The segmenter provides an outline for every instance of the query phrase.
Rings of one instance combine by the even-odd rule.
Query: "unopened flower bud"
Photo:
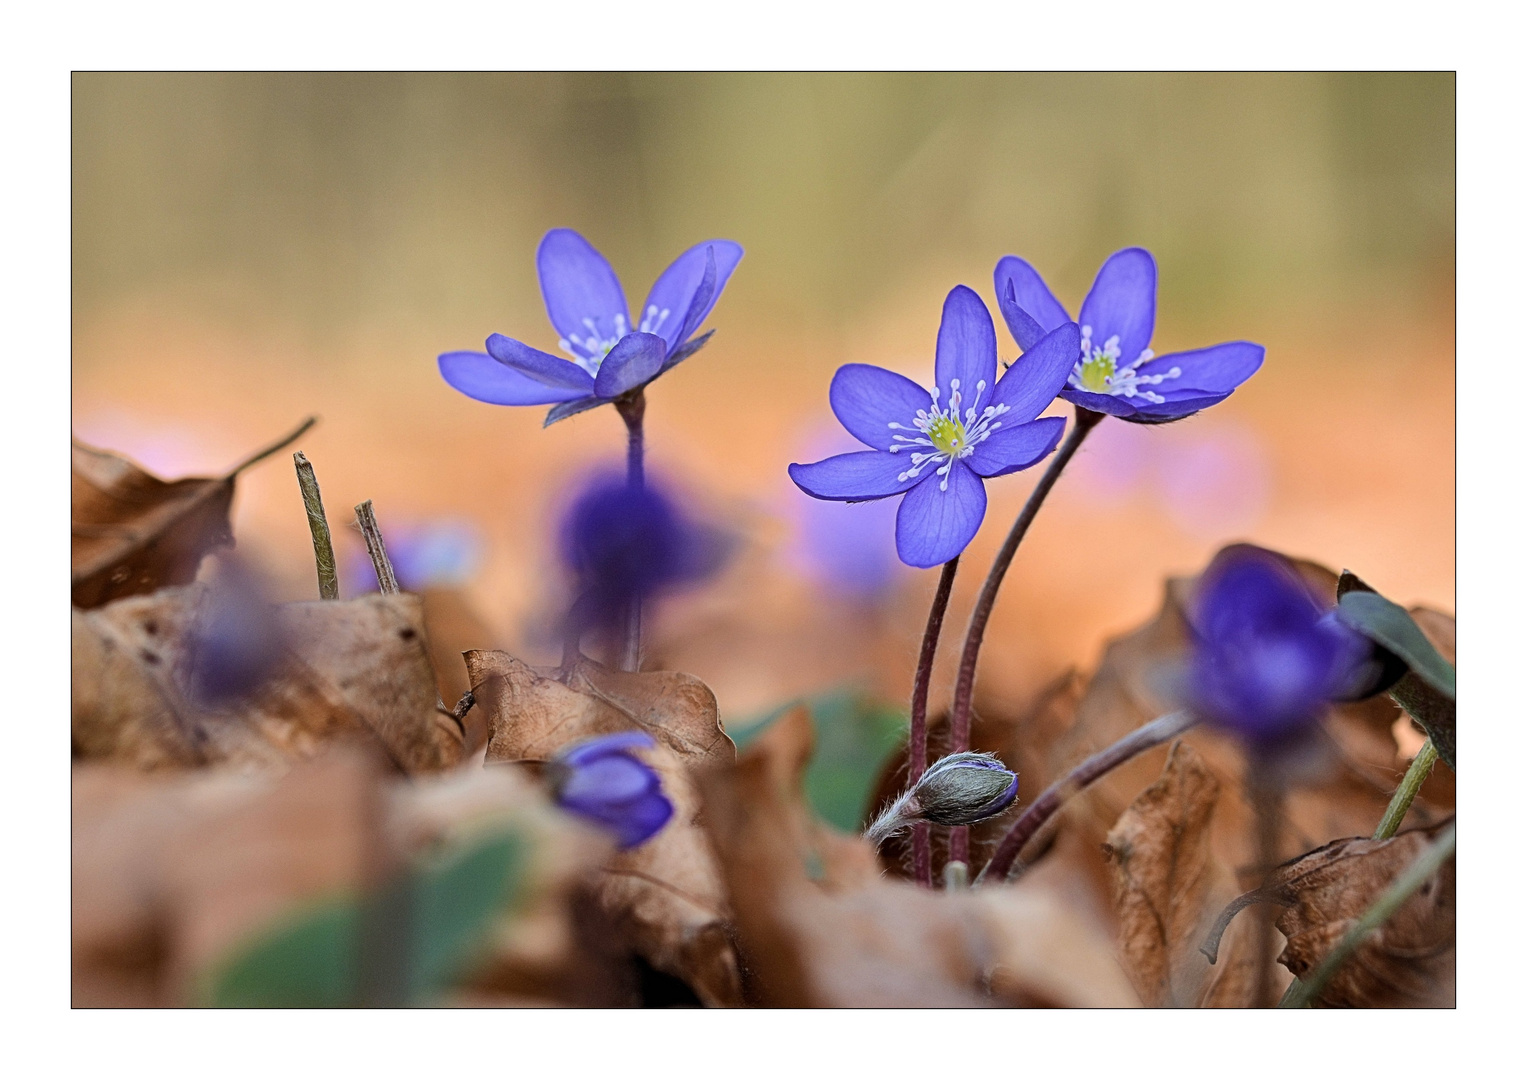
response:
[[[865,834],[877,846],[887,838],[920,820],[944,826],[972,825],[1007,810],[1016,797],[1019,778],[992,754],[963,752],[942,758],[929,768],[914,787],[895,800],[876,820]]]
[[[622,851],[640,845],[660,831],[673,815],[675,808],[663,792],[659,775],[630,751],[655,746],[653,738],[642,732],[624,732],[585,740],[562,749],[547,766],[557,804],[564,809],[612,833]]]

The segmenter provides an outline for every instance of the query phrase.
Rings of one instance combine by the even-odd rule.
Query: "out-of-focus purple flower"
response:
[[[702,348],[711,334],[693,337],[715,304],[744,252],[740,245],[728,240],[706,240],[683,253],[660,275],[634,323],[621,284],[607,260],[579,233],[566,228],[549,231],[536,252],[540,284],[550,320],[560,336],[558,344],[570,359],[544,352],[498,333],[486,339],[487,352],[449,352],[437,358],[441,375],[452,387],[477,400],[502,405],[553,405],[544,422],[548,424],[611,401],[649,382]]]
[[[812,464],[790,464],[789,475],[804,492],[817,499],[856,502],[904,495],[897,514],[896,543],[901,561],[915,567],[933,567],[958,556],[977,533],[987,507],[984,480],[1028,468],[1053,451],[1065,427],[1062,418],[1037,419],[1064,385],[1078,348],[1078,327],[1067,322],[1039,340],[998,379],[995,329],[985,305],[973,291],[961,284],[946,297],[936,348],[935,384],[930,393],[900,374],[871,365],[849,364],[838,368],[830,389],[830,404],[844,428],[872,450],[834,456]]]
[[[784,554],[793,569],[807,576],[826,591],[857,602],[870,603],[889,597],[907,570],[897,557],[894,534],[897,505],[888,499],[854,504],[801,498],[792,483],[784,510],[793,525],[793,535]],[[860,444],[835,425],[831,432],[822,431],[809,440],[810,456],[816,457],[851,451]]]
[[[618,619],[632,602],[644,602],[665,590],[699,581],[719,568],[725,556],[725,542],[716,532],[687,517],[672,498],[650,483],[636,487],[614,472],[596,475],[581,491],[564,516],[559,535],[561,557],[578,582],[580,617],[590,623]]]
[[[1239,341],[1158,357],[1148,348],[1154,327],[1157,271],[1153,257],[1143,248],[1128,248],[1111,255],[1101,268],[1080,310],[1080,351],[1061,397],[1080,407],[1139,423],[1159,423],[1180,419],[1223,400],[1261,367],[1265,350],[1261,345]],[[999,260],[994,275],[998,303],[1015,341],[1026,351],[1046,333],[1070,321],[1070,316],[1028,261],[1009,255]]]
[[[621,850],[632,849],[654,836],[672,817],[675,809],[662,790],[659,775],[630,751],[655,746],[653,738],[642,732],[625,732],[582,741],[562,749],[547,767],[557,804],[566,810],[587,819],[614,834]]]
[[[1189,687],[1190,706],[1205,719],[1234,732],[1253,744],[1270,745],[1297,735],[1316,722],[1329,701],[1348,696],[1358,672],[1372,657],[1372,645],[1333,619],[1322,609],[1291,565],[1271,553],[1244,545],[1225,549],[1201,578],[1189,621],[1193,642]]]
[[[388,555],[401,586],[407,591],[419,591],[432,586],[456,586],[470,580],[480,564],[483,542],[480,529],[470,520],[448,519],[423,522],[386,523],[382,529]],[[350,596],[376,590],[378,586],[374,568],[363,547],[348,548],[342,566],[344,594]]]
[[[222,563],[204,595],[190,632],[189,692],[194,701],[211,708],[249,698],[278,671],[287,648],[274,606],[268,599],[257,575],[238,561],[230,559]]]

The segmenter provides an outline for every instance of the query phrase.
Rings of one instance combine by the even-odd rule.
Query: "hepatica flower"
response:
[[[1270,553],[1240,545],[1227,550],[1204,572],[1189,621],[1193,647],[1189,686],[1192,708],[1206,720],[1233,731],[1254,744],[1274,744],[1313,725],[1329,701],[1350,697],[1354,682],[1372,657],[1371,645],[1323,611],[1292,567]]]
[[[671,818],[675,808],[663,792],[658,774],[631,752],[635,749],[655,746],[653,738],[642,732],[624,732],[581,741],[560,751],[547,768],[557,804],[564,809],[590,821],[614,835],[621,850],[635,848],[658,833]]]
[[[986,507],[984,480],[1028,468],[1053,451],[1065,426],[1061,418],[1036,419],[1064,385],[1078,348],[1077,327],[1069,322],[1040,337],[998,380],[995,329],[985,305],[969,287],[957,286],[946,298],[936,346],[934,387],[927,391],[902,375],[872,365],[850,364],[838,368],[830,388],[830,405],[845,429],[871,449],[838,455],[810,464],[790,464],[789,475],[804,492],[817,499],[857,502],[903,495],[895,522],[898,557],[911,566],[927,568],[944,563],[961,553],[979,529]]]
[[[1102,266],[1080,310],[1081,340],[1072,370],[1060,396],[1080,407],[1139,423],[1159,423],[1180,419],[1223,400],[1261,367],[1265,349],[1260,344],[1238,341],[1157,357],[1149,347],[1155,316],[1156,268],[1152,255],[1139,247],[1117,251]],[[1070,321],[1070,316],[1029,263],[1015,256],[1007,256],[998,262],[994,275],[999,307],[1019,347],[1028,349],[1046,333]]]
[[[475,400],[504,405],[553,405],[545,420],[547,424],[609,402],[648,383],[701,348],[711,335],[693,336],[715,304],[744,251],[730,240],[708,240],[685,251],[660,275],[635,319],[631,317],[621,284],[605,258],[576,231],[555,228],[544,237],[536,254],[539,279],[550,320],[560,336],[558,345],[567,357],[558,357],[497,333],[486,339],[487,353],[465,351],[442,354],[437,363],[447,383]]]

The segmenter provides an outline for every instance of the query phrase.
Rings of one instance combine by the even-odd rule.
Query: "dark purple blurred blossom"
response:
[[[788,467],[790,477],[803,492],[817,499],[856,502],[902,496],[894,532],[901,561],[918,568],[937,566],[960,554],[977,533],[987,507],[985,480],[1029,468],[1054,451],[1066,424],[1060,417],[1039,418],[1061,389],[1077,354],[1077,327],[1068,322],[1042,338],[998,379],[995,329],[987,307],[972,290],[961,284],[948,293],[937,338],[933,389],[927,391],[903,375],[865,363],[840,366],[830,385],[830,406],[847,431],[870,449]]]
[[[642,732],[626,732],[589,739],[563,748],[547,767],[557,805],[613,833],[621,850],[633,848],[654,836],[672,817],[675,809],[662,790],[659,775],[630,751],[655,746],[653,738]]]
[[[470,580],[480,564],[483,546],[481,530],[472,522],[461,518],[420,522],[386,523],[381,527],[388,555],[400,584],[406,590],[416,592],[432,586],[458,586]],[[342,568],[344,595],[352,596],[378,589],[375,571],[363,547],[347,548]]]
[[[1260,368],[1265,350],[1260,344],[1239,341],[1158,357],[1148,347],[1154,330],[1157,272],[1153,257],[1143,248],[1128,248],[1112,254],[1100,269],[1076,319],[1081,328],[1080,351],[1061,397],[1080,407],[1139,423],[1159,423],[1180,419],[1223,400]],[[993,278],[1001,312],[1020,348],[1028,350],[1048,332],[1071,321],[1070,316],[1029,263],[1011,254],[998,261]]]
[[[268,600],[260,577],[242,563],[231,559],[222,563],[203,596],[190,631],[189,691],[192,699],[205,706],[218,706],[249,698],[278,671],[285,653],[284,639],[274,605]]]
[[[621,284],[606,260],[581,234],[566,228],[549,231],[538,248],[537,265],[543,297],[565,359],[496,333],[487,339],[487,353],[465,351],[442,354],[438,360],[441,375],[453,387],[476,400],[503,405],[552,405],[546,424],[606,403],[657,378],[702,347],[710,335],[692,338],[715,304],[743,254],[741,246],[729,240],[706,240],[683,253],[660,275],[634,323]]]
[[[1268,746],[1296,736],[1315,724],[1330,701],[1349,696],[1373,654],[1371,644],[1335,620],[1322,608],[1290,564],[1269,552],[1243,546],[1226,549],[1201,578],[1189,620],[1193,646],[1189,685],[1190,706],[1207,721],[1232,731],[1253,744]]]
[[[582,488],[563,517],[559,536],[560,556],[577,581],[579,618],[586,624],[618,619],[632,602],[644,602],[665,591],[702,580],[719,569],[726,556],[726,541],[718,532],[688,517],[671,497],[650,482],[643,486],[631,486],[624,476],[611,472],[596,475]]]

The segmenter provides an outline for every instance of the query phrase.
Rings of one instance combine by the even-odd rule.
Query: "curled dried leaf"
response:
[[[628,673],[611,671],[587,660],[568,674],[565,683],[502,652],[474,651],[465,655],[474,695],[489,724],[488,762],[545,762],[571,742],[635,729],[652,734],[658,746],[636,752],[657,771],[676,813],[670,823],[639,847],[614,855],[602,868],[595,890],[601,905],[638,953],[656,968],[685,980],[706,1005],[725,1006],[741,1004],[740,977],[728,927],[730,913],[720,877],[699,822],[700,807],[690,770],[730,761],[735,752],[717,719],[715,697],[697,678],[673,672]]]

